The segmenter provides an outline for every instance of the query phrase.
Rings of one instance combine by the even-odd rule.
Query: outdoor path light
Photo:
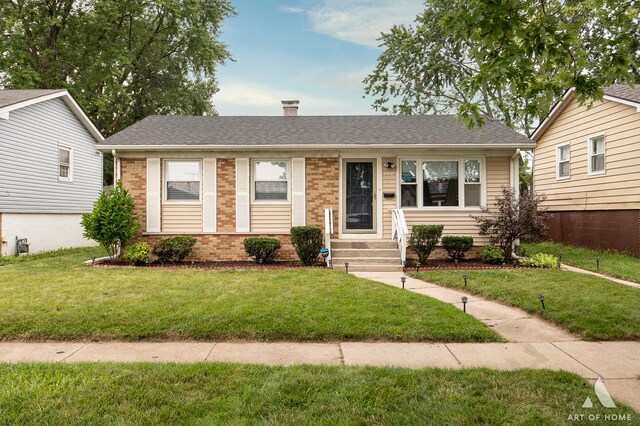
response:
[[[467,280],[469,276],[469,274],[465,272],[465,273],[462,274],[462,276],[464,280],[464,286],[467,287]]]
[[[416,261],[416,273],[420,272],[419,271],[420,266],[420,262],[418,261]]]
[[[597,258],[596,256],[596,261],[597,271],[599,271],[600,259],[599,255]]]
[[[543,309],[546,309],[544,301],[545,301],[545,299],[544,295],[540,294],[538,297],[538,298],[541,303]]]
[[[345,272],[348,273],[349,263],[347,262],[344,263],[345,268]]]
[[[463,306],[463,312],[466,313],[466,304],[468,301],[468,297],[466,296],[462,296],[461,299]]]
[[[405,289],[405,286],[406,278],[407,277],[403,276],[401,278],[402,289]]]

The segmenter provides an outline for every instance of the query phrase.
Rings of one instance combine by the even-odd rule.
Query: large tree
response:
[[[227,0],[0,0],[0,30],[4,34],[0,44],[0,88],[67,88],[105,136],[109,135],[151,114],[216,114],[211,98],[218,91],[214,68],[231,57],[225,46],[218,40],[222,21],[235,12]]]
[[[575,87],[580,103],[601,99],[603,86],[613,83],[640,81],[640,59],[639,0],[428,0],[424,11],[416,19],[413,26],[395,26],[380,38],[384,49],[374,70],[365,80],[366,93],[375,97],[374,109],[404,114],[445,113],[456,112],[468,125],[481,124],[486,117],[497,119],[529,135],[567,88]]]

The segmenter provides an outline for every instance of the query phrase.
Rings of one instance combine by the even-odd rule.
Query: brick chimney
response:
[[[280,102],[282,102],[284,116],[297,116],[298,104],[299,106],[300,101],[298,100],[284,100]]]

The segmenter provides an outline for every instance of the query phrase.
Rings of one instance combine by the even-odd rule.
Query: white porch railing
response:
[[[402,209],[392,209],[392,239],[397,241],[398,247],[399,252],[403,266],[406,264],[406,255],[407,247],[408,243],[409,233],[405,218],[404,213]]]
[[[333,224],[334,226],[333,217],[333,210],[327,207],[325,210],[324,233],[325,231],[325,245],[328,250],[328,255],[326,259],[326,264],[329,268],[331,265],[332,256],[331,245],[331,240],[333,233]]]

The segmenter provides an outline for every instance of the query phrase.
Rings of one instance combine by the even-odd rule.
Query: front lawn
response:
[[[411,275],[429,282],[453,288],[463,289],[471,293],[517,307],[555,323],[571,332],[579,335],[588,340],[640,340],[640,310],[638,306],[640,299],[640,289],[619,284],[598,277],[554,269],[544,270],[528,270],[498,269],[493,270],[469,271],[468,286],[464,287],[461,271],[429,271]],[[542,309],[538,297],[541,293],[545,296],[546,311]],[[471,304],[467,309],[473,309]]]
[[[538,253],[546,253],[558,256],[562,253],[562,262],[572,266],[592,271],[599,272],[615,277],[635,282],[640,283],[640,259],[631,256],[609,251],[601,251],[549,242],[521,244],[527,255]],[[600,257],[599,271],[597,267],[596,257]]]
[[[573,414],[595,415],[614,414],[632,417],[625,424],[639,425],[638,415],[621,404],[615,409],[605,409],[598,403],[592,386],[575,374],[542,370],[526,370],[503,372],[480,369],[451,370],[435,369],[416,370],[363,367],[331,367],[313,366],[273,367],[250,365],[199,363],[194,364],[86,364],[0,364],[0,416],[5,424],[57,424],[72,425],[95,424],[377,424],[564,424]],[[580,408],[587,395],[595,402],[593,409]]]
[[[121,340],[162,339],[303,341],[372,340],[460,342],[497,341],[501,338],[484,324],[450,305],[430,298],[335,271],[312,269],[265,271],[233,271],[165,270],[153,268],[112,268],[83,266],[81,261],[102,255],[99,249],[71,250],[0,266],[0,339],[41,339],[64,340],[80,339]]]

